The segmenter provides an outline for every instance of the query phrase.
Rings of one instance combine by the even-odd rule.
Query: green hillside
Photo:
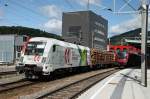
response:
[[[26,27],[18,26],[10,26],[12,27],[6,26],[0,26],[0,34],[13,34],[22,35],[26,35],[32,37],[46,37],[53,38],[57,39],[62,40],[62,37],[58,35],[46,32],[39,29],[35,29]]]

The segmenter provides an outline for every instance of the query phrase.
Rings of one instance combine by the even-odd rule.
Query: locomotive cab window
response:
[[[38,55],[42,56],[44,52],[44,49],[46,45],[46,42],[29,42],[27,45],[27,47],[25,51],[25,55]]]
[[[127,55],[127,53],[125,52],[118,52],[118,54],[117,54],[119,59],[125,59]]]

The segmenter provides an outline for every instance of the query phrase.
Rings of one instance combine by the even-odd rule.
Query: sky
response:
[[[141,17],[139,13],[134,13],[137,12],[141,4],[140,0],[115,0],[115,3],[113,2],[114,0],[89,0],[89,9],[88,9],[87,4],[88,6],[88,0],[0,0],[0,26],[22,26],[34,28],[39,29],[52,33],[59,35],[61,35],[62,25],[62,13],[65,12],[82,11],[86,10],[92,10],[92,11],[108,20],[108,36],[111,37],[111,36],[126,32],[140,27],[141,25]],[[113,10],[111,11],[107,10],[109,9]],[[150,20],[148,23],[150,24]],[[115,4],[115,8],[114,5],[114,3]]]

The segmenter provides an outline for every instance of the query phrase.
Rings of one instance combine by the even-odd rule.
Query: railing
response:
[[[123,38],[125,42],[128,42],[130,39],[130,42],[139,43],[141,43],[141,37],[125,37]],[[147,37],[147,43],[150,43],[150,37]]]
[[[141,37],[124,37],[123,39],[136,40],[141,40]],[[147,37],[147,40],[150,40],[150,37]]]

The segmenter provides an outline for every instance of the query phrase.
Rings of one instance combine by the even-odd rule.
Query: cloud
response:
[[[58,6],[54,5],[48,5],[41,7],[40,10],[43,14],[49,17],[51,19],[46,20],[48,21],[42,24],[42,29],[43,29],[48,32],[53,33],[60,35],[61,35],[62,27],[62,20],[61,22],[62,16],[62,11]]]
[[[110,33],[113,33],[118,34],[126,32],[132,30],[136,29],[141,27],[141,17],[139,16],[134,16],[133,18],[127,21],[120,24],[118,24],[114,26],[113,25],[110,29]],[[149,22],[150,24],[150,21]]]
[[[62,16],[62,12],[61,9],[58,9],[60,8],[55,5],[47,5],[40,8],[40,9],[43,14],[51,18],[60,18]]]
[[[4,15],[4,13],[2,9],[0,7],[0,19],[2,19]]]
[[[76,2],[80,4],[81,5],[87,5],[88,1],[89,1],[89,4],[96,5],[99,3],[100,3],[101,0],[76,0]]]
[[[44,23],[44,29],[49,32],[52,33],[54,33],[60,35],[62,30],[62,21],[58,19],[52,19],[48,20],[48,22]]]
[[[139,28],[141,28],[141,15],[136,15],[134,16],[133,17],[133,18],[127,21],[120,24],[118,24],[114,26],[111,27],[109,31],[110,35],[109,33],[109,36],[117,35],[125,32]],[[150,30],[150,20],[148,20],[148,30]],[[148,19],[150,19],[150,16],[148,16]]]

